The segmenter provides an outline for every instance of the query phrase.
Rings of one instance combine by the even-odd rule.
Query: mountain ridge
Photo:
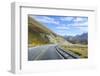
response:
[[[75,44],[75,43],[88,44],[88,33],[81,33],[83,34],[72,36],[64,36],[64,39],[68,40],[70,42]]]

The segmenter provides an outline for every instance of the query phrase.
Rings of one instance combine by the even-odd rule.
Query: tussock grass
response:
[[[87,45],[78,45],[80,44],[76,45],[77,44],[73,45],[75,44],[71,45],[61,45],[61,49],[62,47],[65,51],[69,50],[67,51],[72,51],[74,53],[78,55],[82,58],[88,58],[88,49]]]

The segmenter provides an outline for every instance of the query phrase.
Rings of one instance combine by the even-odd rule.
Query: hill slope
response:
[[[30,17],[28,17],[28,42],[29,48],[30,46],[34,46],[46,44],[56,43],[54,44],[64,42],[69,43],[67,41],[60,36],[56,34],[52,31],[46,27],[44,26],[43,25],[32,18]]]

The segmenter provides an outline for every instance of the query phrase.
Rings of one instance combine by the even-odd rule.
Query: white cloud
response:
[[[60,27],[56,27],[56,29],[61,30],[68,30],[70,28],[63,26],[58,26]]]
[[[71,22],[65,25],[66,27],[66,25],[69,26],[76,26],[74,27],[81,26],[88,26],[88,18],[86,17],[76,17],[72,16],[74,17],[61,17],[60,19],[64,21],[69,21]]]
[[[88,32],[88,27],[74,27],[77,28],[81,31],[84,32]]]
[[[61,17],[60,20],[65,21],[70,21],[74,19],[73,17]]]
[[[85,23],[76,23],[68,24],[67,26],[79,27],[88,26],[88,22],[83,22]]]
[[[83,21],[83,18],[79,17],[78,17],[73,20],[78,22],[79,21]]]
[[[56,33],[63,36],[66,35],[66,32],[62,30],[58,30]]]
[[[45,23],[50,23],[54,24],[59,25],[59,21],[57,21],[53,18],[47,17],[45,16],[40,18],[34,17],[32,17],[39,21]]]
[[[88,21],[87,18],[83,17],[76,17],[76,19],[75,17],[73,21],[76,23],[83,23]]]

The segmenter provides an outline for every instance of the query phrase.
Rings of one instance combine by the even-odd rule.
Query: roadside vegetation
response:
[[[70,51],[76,54],[77,55],[81,57],[79,58],[88,58],[88,49],[87,45],[75,44],[71,44],[73,45],[62,45],[60,46],[63,50],[68,51]]]

